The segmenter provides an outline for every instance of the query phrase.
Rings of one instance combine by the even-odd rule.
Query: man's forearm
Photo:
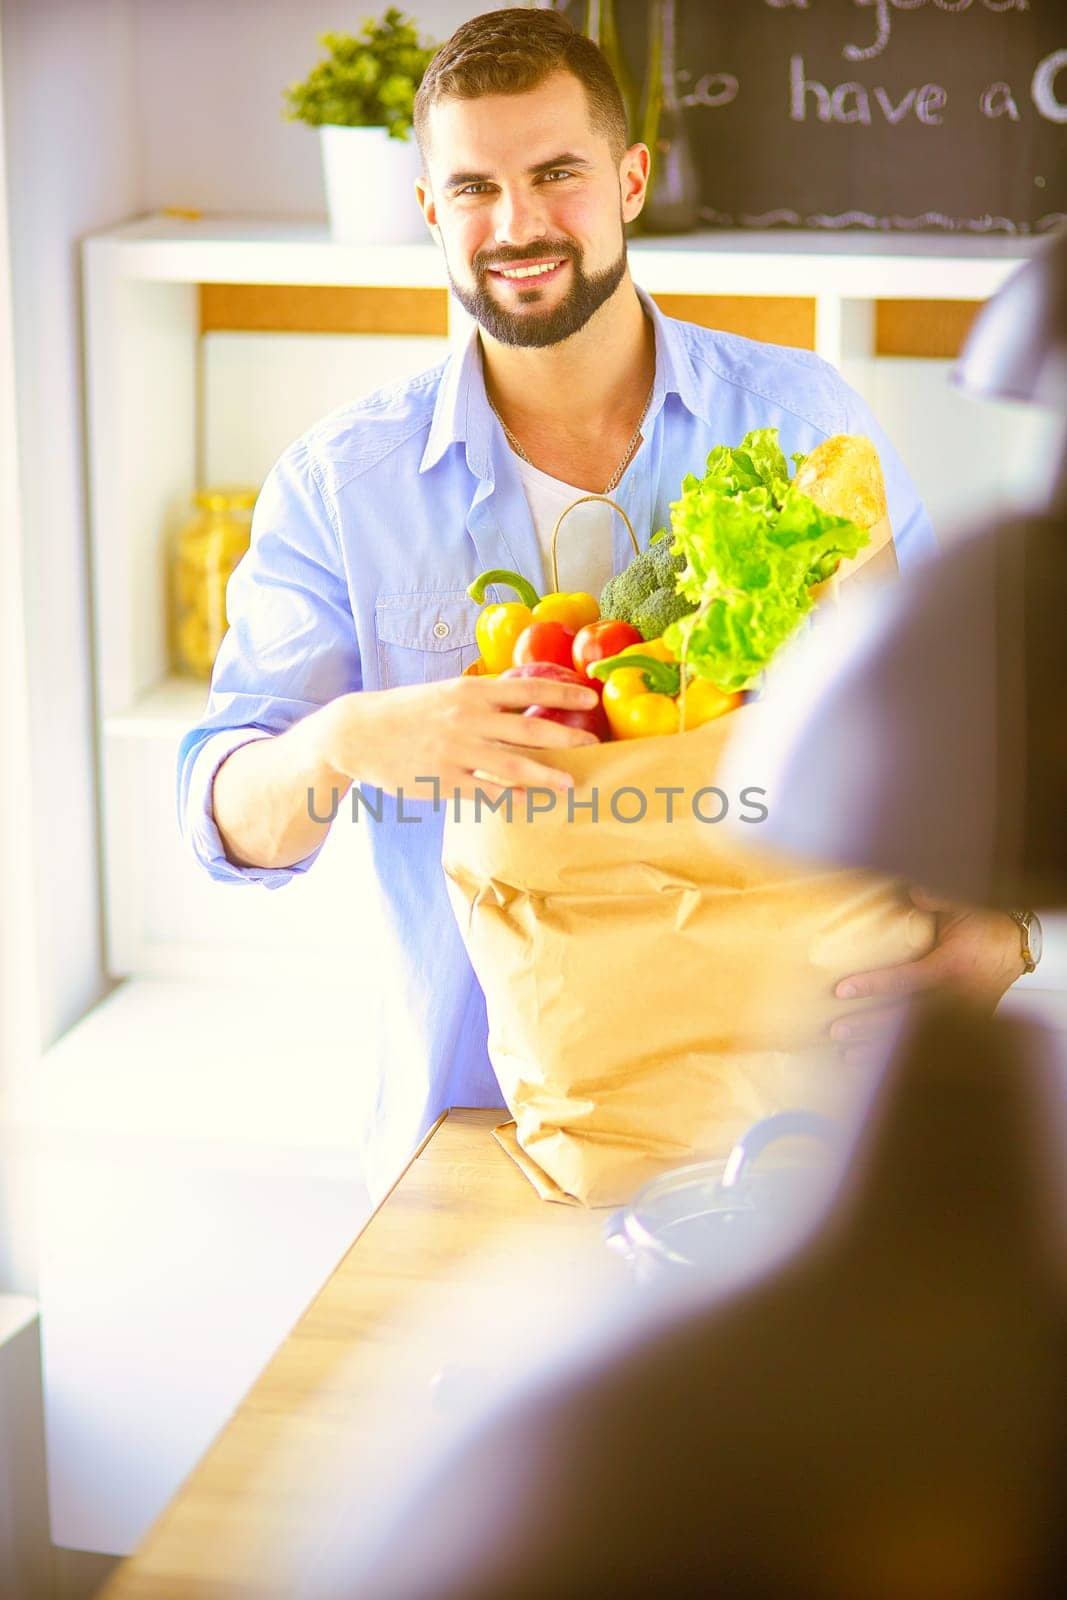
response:
[[[289,866],[311,854],[329,831],[330,822],[314,820],[332,816],[335,799],[339,802],[351,787],[351,779],[330,766],[330,732],[337,714],[335,701],[312,713],[280,735],[252,741],[235,749],[215,773],[212,795],[213,814],[228,857],[237,865],[270,868]]]

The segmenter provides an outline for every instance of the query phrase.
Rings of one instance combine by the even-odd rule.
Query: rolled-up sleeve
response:
[[[312,865],[323,845],[301,861],[284,868],[241,867],[228,859],[212,811],[212,788],[217,769],[239,745],[281,733],[334,698],[362,687],[358,646],[339,538],[317,466],[305,440],[299,441],[284,454],[265,481],[254,509],[250,549],[230,577],[225,598],[229,626],[216,659],[204,718],[180,742],[177,766],[178,827],[197,860],[216,882],[257,882],[271,888],[280,887]]]

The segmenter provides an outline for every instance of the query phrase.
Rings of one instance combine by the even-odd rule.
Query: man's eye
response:
[[[574,174],[568,169],[551,169],[542,176],[547,179],[570,178]]]
[[[458,196],[469,195],[477,195],[488,191],[489,185],[485,183],[474,183],[464,187],[457,192]]]

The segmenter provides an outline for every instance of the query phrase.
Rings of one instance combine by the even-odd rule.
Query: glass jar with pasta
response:
[[[181,674],[209,679],[217,652],[228,625],[225,606],[226,588],[230,575],[250,546],[252,510],[259,490],[240,488],[204,488],[193,496],[196,513],[180,530],[172,548],[170,595],[171,652],[174,669]]]

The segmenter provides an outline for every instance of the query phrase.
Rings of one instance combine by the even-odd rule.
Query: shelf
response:
[[[784,295],[821,298],[986,299],[1040,246],[1034,241],[917,236],[772,232],[706,232],[676,237],[632,240],[629,249],[633,278],[651,292],[728,295]]]
[[[175,676],[160,680],[125,709],[111,714],[104,719],[104,733],[110,737],[146,739],[168,739],[179,738],[199,721],[206,707],[209,687],[207,681]]]
[[[1040,248],[1041,241],[932,235],[892,235],[707,231],[687,235],[632,239],[629,247],[634,278],[649,292],[660,293],[878,298],[986,299],[1018,265]],[[114,253],[120,276],[144,281],[448,287],[443,257],[436,245],[362,246],[333,241],[325,224],[246,218],[211,217],[192,221],[154,214],[90,238],[89,251]]]
[[[428,239],[425,244],[369,247],[341,243],[332,239],[325,224],[222,218],[188,221],[153,215],[91,237],[87,242],[89,253],[113,255],[121,277],[145,281],[184,283],[204,282],[321,285],[400,285],[414,287],[447,287],[447,276],[440,250]]]

